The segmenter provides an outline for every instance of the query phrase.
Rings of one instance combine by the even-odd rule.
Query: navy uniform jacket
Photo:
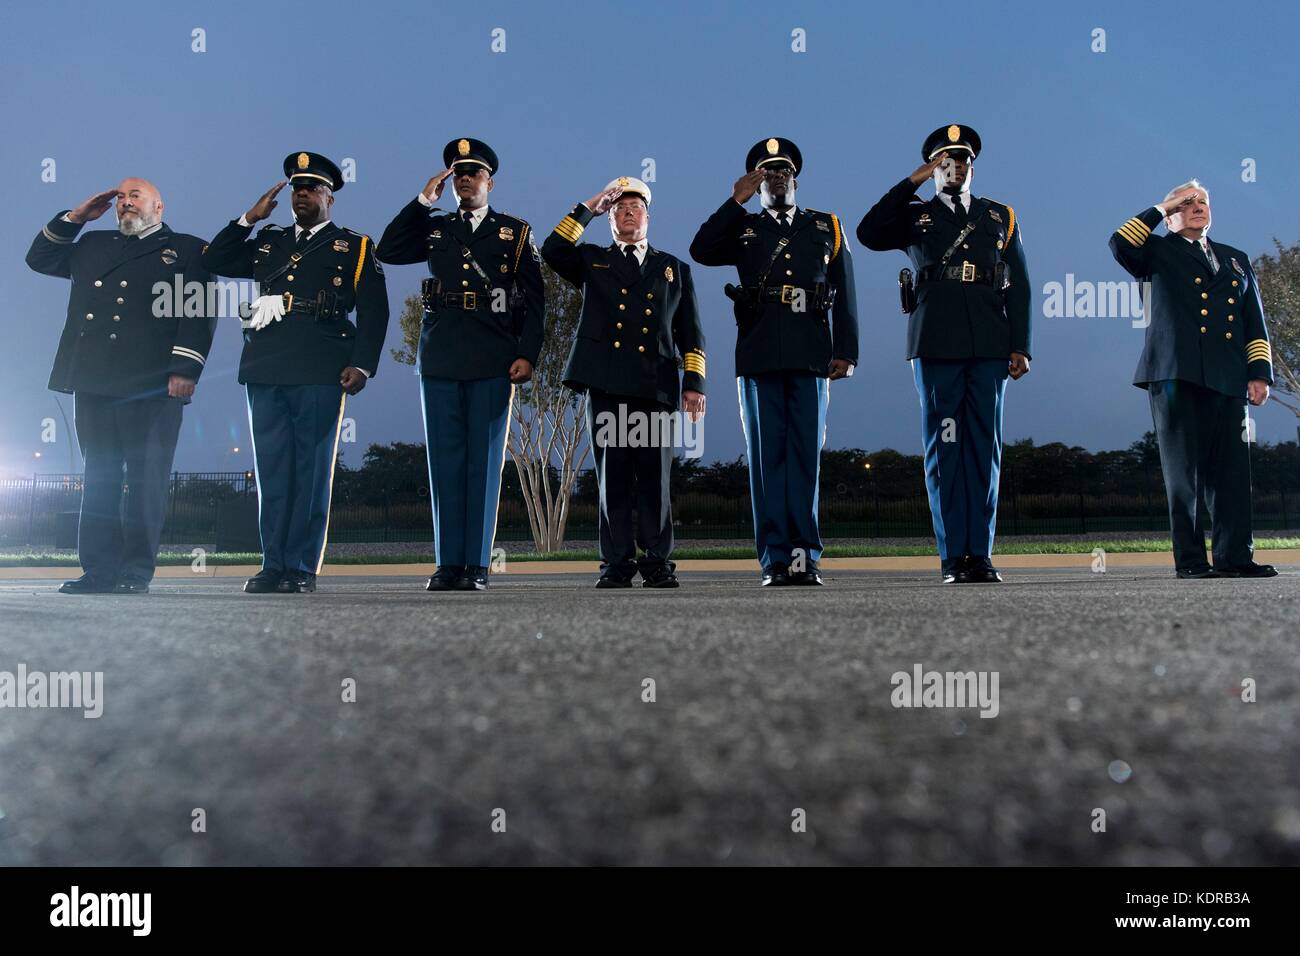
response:
[[[536,367],[543,340],[545,297],[539,257],[527,222],[489,208],[472,234],[455,210],[450,213],[424,206],[417,197],[402,209],[382,234],[377,254],[382,262],[395,264],[426,262],[437,284],[439,300],[424,310],[417,365],[421,375],[460,380],[506,376],[515,359],[522,357]],[[524,299],[520,315],[508,308],[511,286],[516,284]],[[440,297],[474,292],[474,298],[449,305]],[[467,249],[491,282],[486,284],[464,254]]]
[[[809,298],[807,311],[797,312],[789,305],[771,301],[760,305],[760,318],[746,330],[739,330],[736,348],[736,374],[743,377],[781,370],[807,371],[825,377],[832,358],[858,363],[857,311],[851,258],[838,218],[830,213],[798,208],[789,231],[793,239],[766,275],[766,287],[790,286],[810,290],[821,282],[837,289],[829,323],[826,310],[814,311]],[[756,285],[784,231],[768,212],[751,213],[730,197],[699,229],[690,247],[690,256],[698,263],[711,266],[736,265],[742,287]]]
[[[580,203],[545,240],[541,255],[557,274],[584,291],[579,323],[564,372],[564,385],[580,392],[592,387],[616,395],[637,397],[677,407],[680,398],[676,352],[681,351],[685,370],[680,388],[704,393],[705,367],[704,339],[690,268],[675,257],[648,245],[640,270],[633,268],[615,242],[607,246],[576,242],[594,214]]]
[[[95,230],[77,238],[83,225],[63,221],[61,212],[42,229],[28,251],[26,262],[36,272],[73,280],[66,318],[48,388],[62,392],[80,392],[130,398],[166,398],[169,375],[175,374],[197,381],[206,362],[215,330],[215,315],[208,314],[207,282],[212,278],[200,262],[202,239],[172,231],[165,223],[144,239],[129,238],[114,230]],[[186,283],[202,283],[202,297],[192,295],[188,313],[175,301],[177,276],[184,294]],[[164,283],[168,291],[160,298],[154,284]],[[155,316],[155,301],[159,303],[160,316]]]
[[[293,311],[261,330],[243,329],[244,346],[239,369],[239,383],[286,385],[338,384],[341,372],[350,365],[376,375],[388,324],[389,310],[385,281],[369,237],[328,222],[314,235],[300,261],[268,283],[264,279],[292,260],[295,250],[295,229],[267,224],[251,239],[252,226],[241,226],[237,219],[222,229],[203,253],[203,264],[219,275],[258,280],[260,295],[291,293],[297,302],[314,302],[320,292],[336,293],[334,313],[318,316]],[[354,308],[358,314],[356,326],[347,319]]]
[[[1002,294],[985,281],[931,280],[926,275],[918,284],[918,305],[908,318],[907,358],[955,359],[988,358],[1008,359],[1014,351],[1031,358],[1031,291],[1019,224],[1011,207],[985,198],[972,196],[967,218],[977,225],[948,260],[948,268],[971,262],[979,278],[992,274],[997,263],[1004,260],[1010,285]],[[866,214],[856,230],[859,241],[873,251],[902,250],[907,253],[919,278],[930,267],[936,268],[964,226],[937,196],[927,202],[914,195],[918,187],[906,178],[887,192]]]
[[[1256,279],[1247,255],[1239,249],[1209,240],[1220,268],[1214,273],[1196,245],[1176,234],[1155,236],[1150,233],[1164,217],[1153,206],[1124,223],[1109,239],[1110,250],[1123,268],[1138,281],[1150,281],[1150,300],[1144,303],[1149,320],[1134,383],[1142,388],[1155,381],[1184,380],[1246,401],[1248,379],[1260,379],[1272,384],[1271,348]]]

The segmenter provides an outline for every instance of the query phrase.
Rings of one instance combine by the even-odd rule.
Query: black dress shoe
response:
[[[80,578],[64,582],[58,589],[60,593],[73,594],[96,594],[113,593],[116,589],[116,582],[109,581],[84,573]]]
[[[439,592],[455,590],[457,584],[464,572],[464,568],[459,566],[439,566],[426,585],[426,590],[432,592]]]
[[[1219,571],[1208,566],[1185,568],[1180,568],[1176,570],[1176,576],[1180,579],[1203,579],[1218,578],[1223,576]]]
[[[277,593],[313,593],[316,589],[316,575],[308,572],[296,571],[289,571],[284,574],[276,588]]]
[[[664,567],[651,571],[648,576],[643,572],[643,579],[642,586],[648,588],[678,588],[680,584],[673,570]]]
[[[1251,561],[1245,564],[1222,567],[1216,567],[1212,570],[1219,576],[1233,578],[1263,578],[1277,576],[1278,572],[1273,565],[1259,564]]]
[[[942,568],[941,576],[944,584],[963,583],[970,583],[969,563],[970,557],[964,555],[958,558],[949,560]]]
[[[795,586],[821,586],[824,584],[819,569],[815,564],[805,570],[796,572],[793,571],[789,573],[789,584]]]
[[[633,586],[632,579],[610,573],[602,573],[596,583],[595,587],[599,589],[630,588]]]
[[[141,580],[131,580],[127,579],[119,582],[116,588],[116,593],[123,594],[148,594],[150,587],[150,582]]]
[[[768,587],[769,586],[775,587],[792,585],[787,565],[772,565],[771,567],[763,569],[760,586]]]
[[[264,569],[247,579],[242,590],[247,593],[275,593],[284,573],[280,570]]]
[[[967,560],[966,571],[966,578],[969,583],[1002,583],[1002,578],[999,571],[992,565],[991,560],[987,557],[970,556]]]
[[[489,572],[486,567],[479,566],[468,566],[455,585],[455,591],[487,591]]]

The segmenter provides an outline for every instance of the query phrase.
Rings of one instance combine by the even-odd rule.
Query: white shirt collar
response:
[[[954,199],[954,195],[941,191],[937,191],[936,195],[945,206],[951,211],[955,212]],[[969,189],[965,189],[959,195],[963,205],[969,214],[971,207],[971,198]]]
[[[148,237],[162,228],[162,222],[160,221],[137,234],[135,238],[142,239]]]
[[[793,205],[787,209],[779,210],[770,208],[764,209],[771,217],[779,222],[779,217],[784,214],[788,214],[792,223],[798,207]]]
[[[455,213],[456,216],[463,219],[463,214],[468,211],[471,216],[471,224],[472,230],[476,230],[486,215],[489,206],[485,205],[472,210],[466,210],[458,208]]]
[[[308,238],[314,237],[323,227],[329,223],[329,220],[325,220],[308,230],[304,230],[295,220],[295,240],[299,239],[304,231],[308,233]]]
[[[632,246],[639,264],[643,263],[648,249],[648,240],[644,239],[634,244],[626,243],[616,239],[615,243],[620,253],[625,255],[625,249],[628,245]]]

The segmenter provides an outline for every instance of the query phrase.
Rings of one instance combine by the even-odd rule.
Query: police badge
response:
[[[347,240],[337,239],[333,243],[333,251],[341,253],[345,253],[349,251],[349,245]]]
[[[665,267],[664,274],[665,280],[671,283],[674,279],[674,275],[672,267],[670,265]]]
[[[513,241],[514,237],[513,228],[504,226],[499,228],[499,239],[503,241]]]
[[[164,264],[171,265],[177,261],[177,253],[174,249],[166,248],[161,251],[161,258]]]

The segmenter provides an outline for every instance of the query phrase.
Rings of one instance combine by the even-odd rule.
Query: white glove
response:
[[[252,303],[253,311],[252,317],[248,327],[254,330],[263,329],[273,321],[281,321],[285,313],[285,303],[282,295],[264,295],[259,297]]]

